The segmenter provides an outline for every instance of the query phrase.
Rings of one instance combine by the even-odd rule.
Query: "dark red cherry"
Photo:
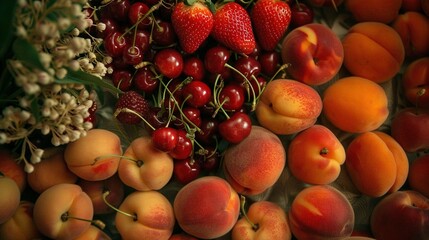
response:
[[[117,57],[122,56],[123,52],[128,45],[125,37],[123,37],[121,32],[116,31],[104,38],[104,48],[107,54],[112,57]]]
[[[236,110],[240,109],[243,105],[245,101],[245,92],[242,86],[236,83],[229,83],[222,88],[219,94],[219,103],[222,107],[223,109],[228,110]]]
[[[136,65],[142,62],[143,58],[143,55],[141,49],[135,46],[129,46],[125,48],[122,56],[125,64],[132,65]]]
[[[136,29],[136,32],[132,31],[128,34],[127,35],[127,41],[131,44],[133,44],[140,49],[143,54],[147,52],[150,48],[151,44],[150,43],[150,34],[148,31],[139,29]]]
[[[192,81],[186,85],[185,86],[182,93],[183,97],[183,98],[189,106],[192,106],[198,108],[203,106],[209,102],[212,96],[211,88],[204,82],[200,81]]]
[[[138,24],[138,28],[143,29],[149,29],[151,25],[151,19],[150,15],[145,16],[146,14],[149,10],[149,6],[142,2],[134,2],[130,7],[128,15],[129,21],[132,25]]]
[[[202,122],[201,115],[199,108],[191,107],[184,107],[182,110],[183,113],[189,121],[191,121],[195,126],[200,127]]]
[[[104,17],[99,21],[105,24],[106,26],[105,30],[101,32],[100,36],[103,38],[107,37],[108,36],[114,32],[116,31],[120,31],[120,27],[116,20],[111,17]]]
[[[183,68],[183,58],[179,51],[176,50],[172,48],[167,48],[161,50],[157,52],[154,58],[154,63],[157,70],[163,75],[169,78],[176,78],[180,76],[182,72]]]
[[[152,37],[155,44],[161,46],[167,46],[172,45],[177,41],[177,37],[172,25],[171,22],[163,21],[159,21],[155,26],[152,32]]]
[[[196,179],[199,175],[201,171],[201,168],[198,162],[192,159],[188,158],[188,159],[174,161],[173,173],[175,178],[178,182],[182,184],[186,184]]]
[[[216,142],[216,136],[218,132],[218,120],[213,118],[203,118],[201,122],[200,129],[200,131],[195,132],[195,139],[199,142],[205,145],[209,145],[217,143]]]
[[[225,141],[235,144],[240,142],[244,139],[250,134],[252,125],[250,117],[246,113],[240,112],[235,112],[231,117],[219,123],[219,128],[218,126],[219,133]]]
[[[109,15],[110,16],[121,22],[127,22],[128,20],[128,15],[130,8],[131,5],[129,0],[114,0],[116,1],[111,1],[107,6],[108,11]]]
[[[234,80],[235,80],[241,83],[245,83],[253,77],[255,77],[259,75],[261,71],[261,66],[260,64],[255,58],[251,57],[241,57],[235,61],[233,65],[233,67],[237,70],[243,74],[241,75],[234,71],[232,71],[233,76]],[[247,80],[244,78],[246,76]]]
[[[177,144],[175,148],[169,152],[169,154],[172,158],[182,160],[180,159],[185,159],[190,157],[193,151],[193,144],[189,137],[187,136],[187,132],[184,130],[179,129],[178,131],[177,129],[178,136],[178,140]]]
[[[123,91],[125,91],[129,90],[132,84],[132,74],[129,70],[125,69],[121,69],[114,71],[112,75],[112,81],[113,85]]]
[[[176,129],[169,127],[163,127],[154,130],[151,135],[152,135],[152,141],[154,146],[161,151],[168,152],[172,150],[177,146],[178,140],[178,133]]]
[[[258,58],[261,68],[261,73],[269,77],[272,77],[278,70],[281,64],[281,57],[279,52],[275,51],[271,51],[269,52],[265,52],[261,54]]]
[[[206,70],[211,73],[217,74],[222,73],[226,63],[227,63],[229,59],[231,54],[230,50],[225,47],[221,46],[215,46],[208,49],[204,56],[204,62]]]
[[[195,56],[185,58],[184,61],[183,73],[185,76],[192,77],[193,80],[198,81],[202,81],[204,77],[206,72],[205,68],[204,63],[201,59]]]
[[[207,151],[207,152],[203,154],[199,154],[197,153],[193,155],[196,157],[194,157],[196,161],[198,161],[200,165],[202,170],[205,171],[212,172],[217,171],[220,165],[221,155],[217,152],[215,148],[211,146],[207,147],[205,147],[205,151]]]
[[[291,22],[290,24],[292,28],[294,28],[308,24],[313,22],[314,18],[314,13],[311,7],[310,7],[304,3],[298,2],[300,3],[296,3],[292,4],[291,9]]]
[[[138,69],[133,78],[133,85],[137,90],[142,91],[149,94],[154,92],[158,87],[159,85],[159,81],[156,77],[154,73],[151,71],[149,67],[144,67],[139,69]]]

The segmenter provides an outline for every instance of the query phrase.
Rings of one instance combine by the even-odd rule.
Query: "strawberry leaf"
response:
[[[0,34],[0,57],[2,60],[9,47],[13,37],[13,28],[14,24],[13,24],[16,6],[17,6],[17,1],[13,0],[2,1],[2,6],[0,9],[0,29],[2,29],[2,34]]]
[[[18,38],[14,41],[13,46],[13,50],[16,58],[19,60],[32,67],[40,69],[44,69],[43,65],[40,60],[38,52],[32,44],[26,40],[21,38]]]

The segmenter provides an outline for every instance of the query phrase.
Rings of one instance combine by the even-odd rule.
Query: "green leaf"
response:
[[[37,68],[40,69],[44,69],[44,68],[40,60],[38,52],[32,44],[26,40],[21,38],[18,38],[14,41],[13,46],[13,50],[17,59],[20,60],[31,67]]]
[[[35,97],[32,101],[31,104],[30,109],[31,107],[31,111],[34,116],[36,120],[36,122],[41,122],[42,118],[41,112],[40,111],[40,107],[38,102],[38,98]]]
[[[13,23],[15,15],[17,5],[17,1],[15,0],[3,0],[2,2],[2,6],[0,9],[0,29],[2,29],[2,33],[0,35],[0,58],[2,59],[9,48],[13,38],[14,34],[13,27]]]
[[[69,70],[65,78],[61,79],[57,79],[56,82],[59,83],[65,84],[66,83],[75,83],[87,85],[91,86],[94,88],[99,88],[104,89],[111,92],[115,94],[118,94],[123,92],[111,84],[108,80],[104,79],[98,77],[83,71],[73,71]]]

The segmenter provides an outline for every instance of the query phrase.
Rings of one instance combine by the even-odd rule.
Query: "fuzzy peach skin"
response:
[[[409,170],[408,158],[401,146],[390,136],[382,132],[366,132],[356,136],[347,147],[346,152],[346,158],[345,165],[348,173],[352,181],[360,192],[371,197],[379,197],[384,195],[389,192],[397,191],[405,182]],[[380,169],[382,169],[383,174],[380,174]]]
[[[412,161],[410,167],[408,177],[408,181],[410,188],[419,192],[425,196],[425,197],[429,198],[429,155],[424,155],[419,157]]]
[[[418,192],[411,190],[405,190],[392,193],[381,199],[373,209],[370,219],[370,226],[374,237],[378,240],[393,240],[416,239],[429,239],[429,199]]]
[[[329,184],[337,179],[341,171],[341,166],[344,162],[346,157],[344,146],[342,144],[330,129],[322,125],[317,124],[299,133],[292,139],[288,147],[287,162],[291,174],[299,180],[309,184]]]
[[[381,86],[365,78],[351,76],[342,78],[332,84],[322,93],[323,97],[323,116],[336,127],[341,130],[352,133],[361,133],[378,129],[386,120],[389,114],[388,103],[388,99],[385,91]]]
[[[0,195],[0,224],[1,224],[7,221],[11,218],[12,218],[19,206],[21,195],[21,193],[19,187],[14,180],[8,177],[1,174],[0,175],[0,190],[1,188]]]
[[[384,23],[391,23],[399,14],[400,9],[402,5],[402,0],[376,0],[378,1],[370,0],[345,0],[346,9],[354,18],[358,22],[367,22],[372,21]]]
[[[282,42],[281,49],[281,56],[284,64],[290,64],[286,70],[291,76],[294,79],[309,85],[321,85],[332,79],[338,72],[342,66],[344,55],[343,47],[341,41],[334,31],[329,28],[325,25],[317,23],[311,23],[294,29],[288,33]]]
[[[423,57],[412,61],[405,69],[402,79],[403,86],[405,97],[409,101],[415,106],[426,108],[429,108],[429,57]]]
[[[173,167],[174,169],[173,158],[168,153],[161,151],[155,148],[151,139],[148,135],[134,139],[125,151],[123,157],[120,161],[118,169],[118,174],[123,183],[128,186],[140,191],[154,190],[158,190],[165,186],[170,180],[173,174]]]
[[[263,201],[264,200],[252,203],[247,212],[247,218],[243,216],[237,222],[232,229],[231,238],[233,240],[253,240],[276,239],[287,240],[291,239],[291,231],[289,226],[287,214],[283,208],[273,202]],[[257,225],[256,229],[252,226]]]
[[[37,228],[44,236],[54,239],[73,239],[87,230],[91,224],[90,222],[71,218],[66,218],[62,219],[63,216],[69,216],[88,220],[92,220],[93,216],[93,208],[91,200],[87,194],[76,184],[63,183],[52,186],[40,194],[36,200],[33,210],[33,218]]]
[[[42,239],[42,234],[38,230],[33,219],[33,211],[34,203],[24,200],[19,203],[19,207],[15,212],[12,218],[0,225],[0,235],[2,240],[30,239]]]
[[[225,150],[223,161],[223,167],[225,178],[238,193],[245,195],[254,195],[262,193],[276,182],[280,176],[286,164],[286,152],[278,136],[264,127],[254,125],[248,137],[238,144],[232,145]]]
[[[173,208],[170,202],[164,195],[157,191],[151,190],[153,191],[137,191],[133,192],[126,197],[119,208],[119,210],[128,214],[134,215],[135,218],[119,212],[116,213],[115,224],[122,238],[122,239],[133,240],[168,240],[172,234],[175,223]]]
[[[216,176],[204,176],[189,183],[179,190],[174,200],[173,207],[177,222],[182,230],[189,234],[198,238],[207,239],[211,239],[223,236],[231,230],[238,219],[240,208],[240,200],[238,195],[224,179]]]
[[[69,169],[80,178],[91,181],[94,181],[106,179],[110,177],[116,173],[122,151],[120,138],[115,133],[108,130],[96,128],[98,129],[92,129],[88,131],[86,136],[82,137],[75,141],[67,144],[64,154],[64,158]]]
[[[109,235],[99,228],[93,225],[91,225],[86,231],[81,234],[76,238],[73,240],[111,240],[111,238]]]
[[[344,50],[344,67],[353,75],[369,79],[377,83],[382,83],[391,80],[400,70],[405,58],[405,50],[400,35],[390,26],[382,23],[374,22],[364,22],[353,25],[342,39],[342,43]]]
[[[16,182],[19,187],[20,191],[23,192],[27,185],[27,175],[24,169],[23,165],[18,164],[15,159],[15,155],[10,150],[6,149],[0,149],[0,172],[6,176],[12,179]]]
[[[405,49],[405,53],[407,57],[413,59],[428,56],[429,54],[429,18],[422,13],[409,11],[399,15],[392,24],[392,28],[396,30],[401,38]]]
[[[322,101],[320,96],[315,89],[305,84],[295,80],[287,79],[276,79],[268,83],[260,97],[255,111],[257,119],[260,125],[280,135],[287,135],[296,133],[314,125],[322,110]]]
[[[326,239],[342,239],[351,236],[354,227],[355,217],[353,209],[350,203],[344,195],[335,188],[329,185],[314,185],[306,188],[299,192],[294,199],[290,207],[289,216],[290,225],[293,235],[298,239],[309,239],[313,240]]]
[[[27,180],[28,184],[35,192],[40,193],[52,186],[61,183],[74,183],[78,180],[78,176],[71,172],[67,166],[64,160],[64,149],[60,149],[56,150],[51,154],[47,158],[43,157],[40,163],[34,165],[34,171],[27,174]]]

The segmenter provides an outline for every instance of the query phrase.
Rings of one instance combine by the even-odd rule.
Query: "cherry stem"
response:
[[[139,220],[137,219],[137,215],[135,214],[131,214],[123,211],[117,208],[111,204],[107,201],[107,197],[110,193],[111,192],[107,190],[107,191],[104,192],[102,196],[103,198],[103,200],[106,204],[107,205],[111,208],[117,212],[129,217],[133,218],[134,222],[135,221]]]
[[[240,208],[242,213],[246,220],[251,226],[254,231],[255,231],[259,228],[258,225],[253,223],[249,218],[246,213],[245,208],[246,199],[245,196],[241,195],[240,196]]]
[[[121,112],[128,113],[132,113],[136,115],[143,121],[153,130],[155,130],[155,128],[143,117],[138,113],[135,111],[131,109],[127,108],[118,108],[114,113],[114,117],[116,118]]]
[[[288,63],[281,65],[276,72],[271,78],[269,81],[270,81],[274,80],[281,71],[283,71],[289,67],[290,67],[290,64]]]
[[[162,5],[163,1],[161,0],[156,4],[151,7],[143,16],[139,18],[137,22],[123,33],[121,36],[122,37],[123,37],[135,28],[145,19],[150,15]]]
[[[338,10],[337,6],[335,2],[335,0],[331,0],[331,2],[336,12],[338,12]]]
[[[420,104],[420,100],[419,102],[421,96],[422,96],[426,93],[426,89],[422,87],[417,91],[416,106],[417,110],[418,109]]]
[[[256,107],[256,99],[255,92],[251,84],[249,79],[241,72],[232,66],[227,63],[224,66],[229,68],[241,76],[245,81],[245,86],[248,93],[249,99],[248,99],[250,102],[250,97],[253,96],[252,105],[252,109],[255,105]],[[252,94],[253,95],[249,94],[249,89],[251,90]]]
[[[73,219],[82,221],[89,222],[94,225],[103,230],[105,227],[106,226],[105,223],[100,220],[83,219],[83,218],[72,216],[67,212],[66,212],[61,215],[61,219],[64,223],[65,222],[70,219]]]
[[[325,155],[329,153],[329,152],[328,148],[324,147],[323,147],[320,152],[321,155]]]

